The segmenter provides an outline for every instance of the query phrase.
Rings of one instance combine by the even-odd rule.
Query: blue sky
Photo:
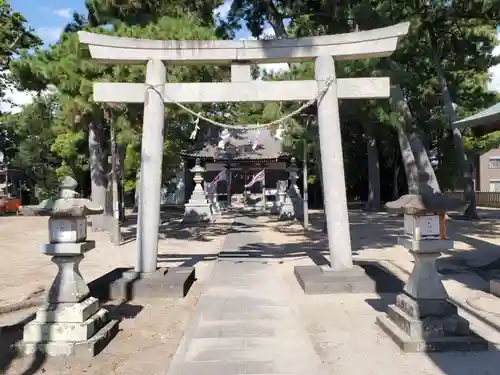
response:
[[[53,43],[57,41],[61,31],[69,21],[71,21],[73,12],[86,13],[85,0],[10,0],[14,10],[19,12],[24,15],[30,25],[43,40],[47,44]],[[216,10],[222,15],[226,14],[231,4],[232,0],[226,0],[226,2]],[[249,37],[249,32],[245,29],[237,31],[236,39],[245,39]]]
[[[68,22],[72,20],[72,13],[75,11],[85,13],[85,4],[84,0],[9,0],[14,10],[20,12],[27,19],[28,23],[44,41],[46,43],[52,43],[57,41],[61,31]]]

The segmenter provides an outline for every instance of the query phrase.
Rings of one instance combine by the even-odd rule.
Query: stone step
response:
[[[287,308],[281,301],[277,301],[273,298],[269,298],[265,296],[254,296],[250,294],[246,295],[240,295],[206,294],[201,297],[198,305],[201,306],[206,307],[205,304],[209,304],[215,306],[234,306],[232,307],[244,306],[244,308],[251,307],[257,307],[255,308],[265,307],[274,308],[272,307],[283,308]]]
[[[266,350],[273,350],[279,347],[282,352],[298,352],[300,350],[311,351],[312,346],[308,348],[309,342],[304,341],[303,337],[296,337],[286,341],[274,338],[258,338],[255,337],[251,338],[202,338],[192,339],[186,352],[196,353],[201,351],[210,349],[217,350],[252,350],[264,348]]]
[[[239,349],[207,349],[198,351],[191,347],[186,356],[186,361],[199,362],[227,361],[232,362],[240,362],[256,360],[269,361],[273,361],[282,365],[291,362],[299,362],[298,366],[304,366],[302,364],[309,366],[317,361],[317,354],[313,351],[309,350],[305,344],[298,345],[294,348],[289,348],[283,349],[280,342],[276,341],[273,345],[269,345],[257,348]]]
[[[219,361],[217,362],[185,362],[175,366],[168,371],[168,375],[246,375],[250,374],[261,375],[267,374],[280,375],[302,375],[306,374],[310,375],[314,374],[318,375],[324,373],[315,366],[308,367],[307,364],[301,366],[294,362],[290,362],[288,364],[280,364],[273,361],[264,361],[258,360],[256,361],[226,362]]]
[[[233,321],[200,321],[194,330],[193,335],[194,338],[230,338],[273,337],[282,339],[293,338],[294,335],[298,335],[301,331],[291,322],[286,322],[265,321],[260,320],[256,321],[247,321],[243,322]]]
[[[237,314],[242,313],[265,313],[271,315],[287,316],[291,314],[290,309],[284,306],[267,304],[256,302],[239,303],[237,302],[228,301],[225,303],[212,303],[209,301],[201,300],[199,303],[200,305],[206,313],[233,313]]]
[[[243,321],[252,320],[274,320],[278,321],[283,318],[283,310],[271,309],[262,309],[251,311],[233,311],[223,310],[221,311],[216,309],[212,311],[203,311],[200,318],[202,320],[208,321],[229,320],[239,320]]]

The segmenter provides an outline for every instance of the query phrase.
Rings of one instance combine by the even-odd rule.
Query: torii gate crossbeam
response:
[[[324,199],[327,222],[330,257],[330,266],[327,270],[321,269],[300,271],[296,267],[296,273],[302,285],[307,282],[320,283],[324,280],[334,280],[336,284],[331,290],[342,290],[339,286],[347,277],[350,281],[346,287],[352,289],[352,277],[363,279],[364,271],[353,265],[344,172],[338,99],[375,98],[389,98],[389,78],[360,78],[336,79],[334,61],[389,56],[396,48],[398,41],[408,32],[409,22],[393,26],[364,32],[294,39],[263,41],[165,41],[124,38],[79,32],[80,42],[88,45],[92,58],[107,63],[147,63],[145,84],[137,83],[94,83],[94,100],[98,102],[144,103],[144,120],[141,157],[141,196],[139,210],[139,222],[136,271],[140,274],[153,274],[157,269],[158,235],[163,142],[164,112],[164,103],[287,101],[308,100],[317,96],[329,80],[334,80],[317,105],[323,180],[325,188]],[[210,63],[215,64],[228,63],[232,65],[231,83],[167,83],[165,63],[171,64]],[[250,63],[289,62],[315,60],[315,81],[251,82]],[[325,292],[330,288],[322,286]]]

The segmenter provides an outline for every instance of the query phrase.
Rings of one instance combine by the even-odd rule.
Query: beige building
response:
[[[493,192],[500,192],[500,148],[495,148],[477,157],[476,162],[476,167],[474,172],[475,187],[476,191]]]
[[[478,156],[475,161],[474,181],[476,191],[493,192],[500,192],[500,148],[495,148]],[[478,136],[500,130],[500,102],[473,115],[455,122],[454,125],[459,129],[471,128],[473,132]]]

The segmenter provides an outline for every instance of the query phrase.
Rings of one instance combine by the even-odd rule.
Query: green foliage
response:
[[[59,110],[51,125],[55,135],[51,151],[63,161],[59,173],[68,173],[78,176],[88,173],[88,127],[90,123],[107,129],[112,123],[116,131],[118,143],[126,146],[125,170],[127,181],[126,186],[133,186],[139,162],[140,138],[142,123],[142,105],[123,105],[111,106],[94,103],[92,99],[92,84],[96,81],[121,82],[145,82],[145,66],[134,66],[120,65],[108,66],[96,63],[90,60],[88,52],[80,44],[74,28],[62,36],[61,40],[47,50],[39,50],[34,54],[25,53],[12,64],[12,71],[18,81],[19,86],[25,89],[39,90],[50,85],[54,86],[59,105]],[[189,39],[202,40],[217,39],[216,28],[204,26],[193,15],[189,14],[176,18],[165,16],[155,19],[154,23],[128,25],[124,22],[116,24],[111,30],[86,23],[85,29],[92,32],[121,36],[155,39]],[[184,126],[192,120],[191,116],[175,107],[168,107],[166,111],[164,162],[166,175],[178,163],[180,151],[186,147],[190,130]],[[193,67],[169,66],[167,74],[170,82],[221,80],[228,77],[228,68],[200,66]]]
[[[26,26],[26,19],[19,13],[14,11],[7,0],[0,0],[0,71],[3,72],[7,69],[12,57],[21,50],[33,47],[37,45],[41,44],[41,40],[33,34],[33,30],[32,30]]]
[[[208,40],[231,36],[244,23],[256,38],[271,24],[278,38],[331,34],[372,29],[406,21],[411,21],[410,33],[401,40],[395,53],[388,59],[336,62],[337,77],[390,76],[392,83],[401,85],[417,127],[406,130],[418,133],[436,164],[436,172],[443,188],[455,188],[459,174],[444,108],[444,101],[433,58],[436,53],[444,73],[452,101],[458,105],[458,117],[467,116],[499,100],[498,96],[487,92],[488,68],[500,62],[491,52],[496,45],[495,27],[500,15],[500,3],[496,0],[409,2],[405,0],[361,0],[336,2],[323,0],[269,1],[234,0],[227,20],[214,22],[213,11],[223,0],[87,0],[87,15],[75,14],[59,42],[46,49],[37,48],[31,53],[22,50],[38,46],[40,42],[25,25],[22,15],[14,14],[6,2],[0,0],[0,29],[2,72],[9,66],[15,84],[20,88],[42,93],[51,87],[52,95],[42,95],[19,114],[6,116],[2,121],[0,145],[18,167],[37,169],[51,178],[38,178],[45,191],[49,191],[55,179],[65,174],[73,175],[80,181],[88,179],[88,131],[90,124],[108,132],[112,125],[118,141],[125,149],[125,190],[133,189],[140,160],[142,105],[103,105],[92,101],[92,83],[97,81],[118,82],[144,82],[145,66],[103,65],[90,60],[88,51],[79,44],[76,32],[82,30],[120,36],[153,39],[185,39]],[[361,195],[367,184],[366,138],[368,132],[377,139],[383,188],[388,191],[393,170],[399,167],[398,143],[394,127],[401,126],[400,114],[391,112],[388,100],[341,101],[340,109],[347,187],[355,195]],[[274,120],[296,109],[302,103],[247,103],[238,105],[212,104],[190,106],[193,110],[228,123],[260,123]],[[193,145],[190,139],[192,116],[173,105],[165,111],[164,176],[165,181],[178,162],[180,151]],[[298,116],[288,121],[289,130],[284,139],[286,150],[301,160],[305,140],[311,183],[317,182],[319,175],[317,128],[306,116]],[[229,67],[197,66],[168,66],[168,81],[173,82],[228,81]],[[314,63],[291,64],[291,70],[277,74],[263,73],[263,80],[285,80],[314,79]],[[480,137],[465,132],[465,146],[471,152],[483,152],[498,145],[500,135],[495,133]],[[203,141],[202,134],[210,125],[201,123],[202,129],[196,142]],[[9,47],[18,34],[22,36],[13,47]],[[254,66],[251,73],[256,76],[261,72]],[[20,54],[20,58],[10,61],[14,54]]]
[[[57,112],[57,106],[54,97],[50,96],[41,96],[36,99],[33,104],[25,106],[23,111],[17,114],[13,114],[7,115],[2,118],[2,125],[10,129],[10,138],[14,146],[12,157],[9,161],[10,167],[24,171],[29,178],[36,183],[42,194],[52,190],[56,187],[57,177],[56,170],[61,162],[60,157],[52,151],[54,141],[56,137],[53,131],[52,125]]]

